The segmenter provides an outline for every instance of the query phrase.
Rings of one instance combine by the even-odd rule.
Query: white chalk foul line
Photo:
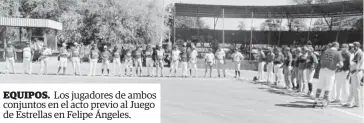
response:
[[[361,116],[350,112],[346,111],[336,108],[332,108],[332,109],[346,114],[357,117],[363,119],[364,119],[364,116]]]

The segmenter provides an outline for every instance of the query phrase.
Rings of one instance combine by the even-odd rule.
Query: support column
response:
[[[310,40],[310,34],[312,23],[312,19],[313,9],[311,9],[311,13],[310,22],[309,26],[308,35],[307,41]]]
[[[249,53],[250,53],[249,59],[251,59],[252,53],[251,54],[252,48],[253,34],[253,26],[254,16],[254,12],[252,12],[251,15],[251,30],[250,28],[251,32],[250,37],[251,35],[250,40],[250,48],[249,51],[250,49]]]
[[[224,45],[225,43],[225,30],[224,25],[225,13],[223,8],[222,11],[223,19],[222,17],[223,21],[222,19],[223,24],[222,22],[223,29],[222,32],[222,40]]]
[[[339,29],[337,30],[336,41],[338,41],[339,36],[341,28],[341,26],[343,18],[342,16],[344,12],[345,6],[344,4],[342,7],[342,11],[340,15],[340,18]]]
[[[21,43],[22,41],[22,29],[23,28],[19,27],[19,39]]]
[[[176,26],[175,28],[176,24],[175,22],[176,14],[175,10],[176,11],[175,7],[174,6],[173,15],[173,43],[171,44],[175,44],[176,38]]]
[[[278,41],[278,46],[280,46],[281,38],[282,25],[283,19],[283,15],[280,20],[279,34]]]

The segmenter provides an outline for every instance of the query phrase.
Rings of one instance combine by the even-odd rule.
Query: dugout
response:
[[[23,59],[22,58],[22,48],[27,44],[25,43],[30,43],[35,50],[39,50],[40,45],[46,44],[50,49],[56,50],[57,48],[57,31],[63,30],[62,29],[63,24],[52,20],[45,19],[41,19],[19,18],[14,18],[0,17],[0,26],[8,28],[12,28],[17,30],[20,31],[15,34],[13,38],[5,38],[6,34],[2,34],[4,35],[0,41],[0,59],[3,60],[3,54],[4,50],[9,42],[16,48],[17,55],[19,60]],[[35,52],[35,57],[37,56],[37,52]],[[27,35],[25,36],[22,34],[26,33]]]

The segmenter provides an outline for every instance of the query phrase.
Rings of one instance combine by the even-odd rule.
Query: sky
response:
[[[256,6],[267,6],[286,5],[291,5],[295,3],[291,2],[294,0],[164,0],[164,4],[165,6],[172,3],[181,3],[200,4],[204,4],[223,5],[238,5],[245,6],[243,5]],[[266,19],[254,19],[252,24],[251,24],[251,19],[233,19],[229,18],[224,20],[224,27],[223,24],[222,19],[219,19],[217,23],[216,29],[223,29],[223,26],[225,30],[238,30],[238,26],[240,21],[243,21],[245,25],[247,30],[249,30],[251,26],[251,25],[255,28],[260,28],[261,23]],[[202,18],[211,29],[213,29],[213,26],[214,22],[212,18]],[[285,20],[283,20],[283,24],[285,24],[288,22]]]

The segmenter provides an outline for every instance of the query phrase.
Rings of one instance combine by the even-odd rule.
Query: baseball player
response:
[[[188,74],[188,69],[187,71],[188,67],[188,56],[187,45],[183,45],[181,54],[180,55],[181,61],[182,73],[182,77],[183,77],[187,78]]]
[[[157,45],[156,48],[156,62],[155,60],[156,66],[156,77],[160,77],[158,76],[161,75],[162,78],[163,76],[164,60],[163,62],[164,58],[164,53],[165,53],[163,48],[160,47],[162,46]],[[160,69],[160,73],[159,72]]]
[[[285,84],[283,83],[284,79],[283,70],[283,63],[284,57],[282,53],[279,48],[276,48],[274,54],[275,54],[275,58],[273,60],[274,65],[274,69],[275,79],[276,77],[275,85],[280,86],[284,85],[283,86],[283,88]]]
[[[99,55],[99,51],[96,47],[96,45],[91,45],[91,49],[89,55],[90,68],[89,72],[89,76],[95,76],[96,74],[96,68],[98,61]]]
[[[153,74],[153,66],[154,62],[152,56],[153,58],[153,47],[152,49],[151,45],[148,45],[145,51],[144,50],[144,55],[146,60],[146,64],[148,77],[151,77]]]
[[[125,76],[132,76],[133,61],[132,55],[132,51],[131,49],[127,49],[124,57],[125,71]]]
[[[136,76],[141,77],[142,75],[142,54],[143,56],[142,51],[142,47],[140,46],[138,47],[137,47],[133,54],[133,59],[135,67],[135,70]]]
[[[205,54],[205,76],[203,77],[206,77],[208,72],[208,68],[210,72],[210,79],[212,76],[212,69],[215,62],[215,57],[213,53],[212,54],[212,49],[210,49],[209,48],[208,53]]]
[[[314,51],[313,47],[309,47],[307,50],[307,56],[308,54],[306,61],[307,59],[306,63],[306,67],[304,71],[307,73],[305,73],[306,77],[306,80],[308,84],[308,91],[307,96],[311,96],[313,87],[312,83],[316,68],[318,64],[318,60],[315,54],[314,55]]]
[[[351,79],[350,92],[347,104],[343,106],[354,107],[359,107],[360,103],[359,101],[360,99],[360,82],[363,77],[364,67],[363,51],[360,48],[361,46],[359,42],[354,42],[353,45],[354,45],[353,49],[355,53],[352,61],[350,76]]]
[[[32,72],[32,61],[34,52],[30,46],[30,43],[27,43],[25,48],[23,50],[23,68],[24,70],[23,73],[24,71],[23,75],[24,73],[31,74]]]
[[[342,57],[339,51],[338,52],[339,45],[337,42],[333,42],[335,43],[332,43],[332,47],[328,49],[322,54],[320,59],[321,65],[321,67],[319,75],[319,81],[317,87],[316,93],[315,104],[317,104],[319,100],[321,93],[324,92],[324,96],[323,101],[324,99],[324,105],[328,105],[329,101],[329,99],[330,91],[334,83],[335,79],[335,73],[338,67],[340,68],[343,66],[343,62]]]
[[[174,77],[176,77],[176,73],[177,73],[178,66],[180,59],[180,53],[181,53],[178,49],[176,45],[174,45],[171,52],[171,58],[170,56],[171,63],[169,75],[170,78],[173,71],[174,73]]]
[[[6,61],[6,72],[4,73],[8,74],[9,73],[10,65],[14,74],[16,73],[15,66],[15,62],[17,59],[16,51],[14,47],[10,44],[12,43],[10,41],[7,45],[6,49],[5,47],[5,52],[3,53],[3,57]]]
[[[290,51],[290,49],[291,48],[287,47],[285,48],[284,49],[284,68],[283,73],[284,71],[284,76],[286,87],[287,90],[291,90],[291,87],[292,89],[294,85],[291,84],[291,80],[292,68],[292,55]]]
[[[120,49],[118,45],[116,45],[115,47],[114,45],[113,54],[112,52],[113,62],[113,72],[114,76],[122,76],[122,72],[121,61],[122,50]],[[117,75],[116,71],[118,67],[119,71],[119,72]]]
[[[233,62],[235,71],[235,78],[240,78],[241,74],[240,67],[241,62],[244,58],[244,57],[238,50],[240,49],[236,48],[235,49],[235,50],[233,54],[230,56],[233,58]]]
[[[107,72],[108,77],[110,74],[109,66],[110,64],[110,59],[112,55],[111,54],[107,46],[105,45],[104,44],[103,51],[101,53],[102,67],[101,71],[101,75],[104,76],[104,71],[106,68]]]
[[[293,88],[291,89],[298,91],[299,86],[298,82],[299,76],[298,72],[299,74],[299,63],[298,58],[302,55],[301,53],[302,49],[299,47],[298,47],[292,51],[293,53],[294,51],[292,63],[293,68],[291,78],[292,86]]]
[[[69,52],[67,50],[66,45],[67,47],[66,43],[63,43],[62,46],[59,51],[59,69],[58,67],[57,76],[63,67],[63,75],[67,74],[66,73],[66,70],[68,61],[68,57],[70,56]]]
[[[71,56],[72,64],[74,72],[74,75],[77,75],[77,71],[78,71],[79,74],[78,75],[83,75],[81,73],[80,63],[80,59],[81,53],[80,55],[81,49],[77,42],[74,42],[74,46],[71,47]]]
[[[48,73],[48,68],[49,56],[52,55],[52,51],[48,48],[47,47],[46,45],[43,45],[43,47],[40,52],[41,52],[41,56],[39,57],[38,61],[40,61],[41,65],[40,64],[41,69],[40,67],[40,71],[39,75],[44,75],[42,74],[47,75]]]
[[[265,60],[265,56],[266,58],[265,54],[261,48],[258,48],[258,63],[259,61],[258,66],[258,81],[263,81],[264,79],[264,67],[266,63]]]
[[[343,59],[343,67],[339,69],[336,71],[335,80],[335,86],[336,88],[334,93],[337,93],[334,95],[336,95],[335,99],[333,103],[337,103],[346,104],[347,102],[348,97],[349,93],[349,77],[348,77],[350,69],[350,62],[354,55],[349,52],[349,45],[347,44],[342,44],[340,51],[341,54]]]
[[[226,77],[225,64],[226,63],[225,59],[226,55],[225,52],[221,47],[220,45],[218,48],[218,49],[215,54],[217,67],[218,77],[222,77],[219,75],[221,75],[220,73],[220,69],[222,69],[223,75],[225,77]]]
[[[275,55],[271,48],[268,48],[269,51],[266,56],[267,70],[267,82],[271,84],[273,84],[274,80],[273,65],[274,67],[273,60],[275,56]]]
[[[198,52],[196,51],[196,47],[193,45],[191,45],[191,51],[189,53],[189,62],[190,76],[192,76],[192,71],[196,72],[195,73],[195,77],[196,77],[198,76],[197,71],[197,58]]]

